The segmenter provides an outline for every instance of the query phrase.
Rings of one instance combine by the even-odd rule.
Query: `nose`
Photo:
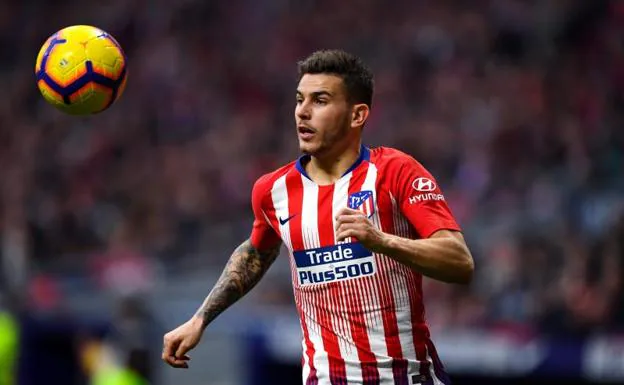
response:
[[[296,107],[295,112],[296,117],[301,120],[309,120],[310,118],[310,112],[309,103],[305,102],[298,103]]]

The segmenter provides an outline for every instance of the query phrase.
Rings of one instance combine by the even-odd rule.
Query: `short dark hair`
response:
[[[330,74],[338,76],[342,78],[346,89],[349,102],[354,103],[365,103],[371,108],[374,89],[374,81],[373,74],[369,67],[358,57],[342,50],[320,50],[313,53],[303,60],[298,62],[298,69],[299,81],[306,74]]]

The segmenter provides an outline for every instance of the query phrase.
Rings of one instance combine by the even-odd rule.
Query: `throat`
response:
[[[350,169],[356,165],[360,157],[360,150],[359,148],[354,151],[349,151],[341,153],[339,156],[331,156],[321,157],[313,156],[305,166],[306,172],[309,178],[316,183],[320,185],[326,185],[333,184],[344,176]]]

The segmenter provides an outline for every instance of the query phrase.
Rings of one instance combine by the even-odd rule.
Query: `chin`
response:
[[[313,143],[303,142],[299,141],[299,146],[300,152],[306,155],[313,155],[318,152],[319,146]]]

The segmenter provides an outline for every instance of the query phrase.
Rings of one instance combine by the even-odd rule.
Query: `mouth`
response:
[[[303,140],[308,140],[312,139],[316,132],[317,131],[307,126],[302,125],[298,125],[300,126],[297,126],[299,137]]]

